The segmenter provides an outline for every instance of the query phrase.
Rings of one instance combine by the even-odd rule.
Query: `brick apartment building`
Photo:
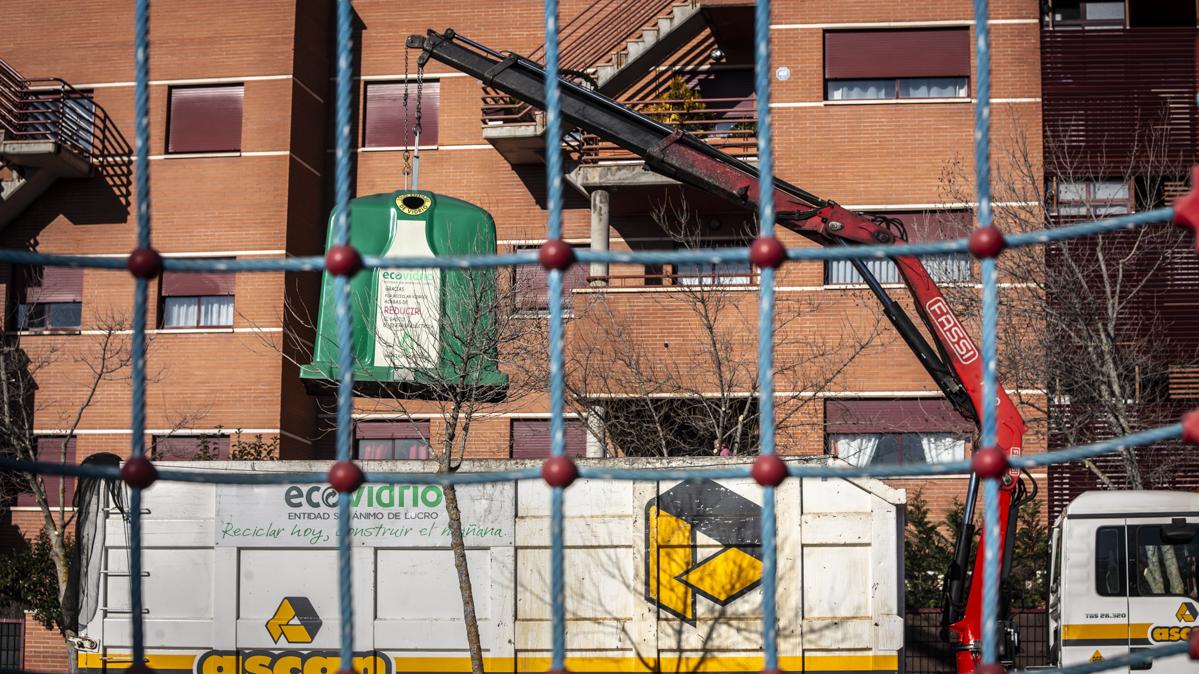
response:
[[[154,246],[165,255],[255,259],[321,254],[331,199],[332,3],[272,0],[225,7],[156,2],[151,15],[150,141]],[[776,1],[772,21],[776,174],[855,210],[901,218],[915,240],[959,235],[973,224],[971,196],[962,197],[953,180],[971,176],[974,81],[972,5],[966,0]],[[567,450],[586,456],[674,452],[709,454],[755,436],[749,431],[720,438],[686,420],[696,399],[749,400],[756,321],[756,273],[750,267],[592,265],[569,273],[568,368],[589,397],[571,407]],[[302,386],[289,336],[309,329],[288,307],[316,307],[320,279],[313,274],[245,273],[233,275],[167,275],[151,288],[147,445],[158,460],[265,450],[285,459],[333,457],[326,406]],[[132,2],[87,5],[49,0],[11,7],[0,89],[41,93],[45,108],[88,121],[84,152],[59,151],[30,172],[16,145],[4,144],[5,201],[0,202],[0,246],[116,258],[134,248]],[[836,454],[853,463],[947,460],[967,456],[972,434],[881,316],[853,270],[843,263],[802,262],[784,266],[778,283],[780,316],[779,451],[794,455]],[[590,73],[600,91],[687,128],[723,150],[752,160],[757,113],[752,84],[752,6],[726,0],[571,1],[562,4],[564,65]],[[88,394],[88,360],[61,354],[93,353],[107,334],[127,335],[133,283],[125,272],[11,269],[6,332],[46,363],[37,376],[35,432],[39,446],[77,461],[101,451],[127,456],[130,438],[128,385],[117,376],[101,383],[76,427],[73,419]],[[494,215],[501,251],[534,246],[544,241],[544,134],[538,113],[485,92],[477,81],[430,61],[421,84],[420,188],[472,201]],[[405,55],[404,36],[447,27],[497,49],[537,55],[542,39],[540,1],[468,3],[356,1],[354,192],[363,195],[402,189],[417,97],[415,56]],[[745,244],[749,215],[642,170],[641,162],[598,139],[572,133],[563,237],[576,246],[618,250]],[[1058,94],[1041,50],[1097,38],[1088,17],[1104,16],[1111,34],[1134,42],[1141,28],[1112,20],[1117,2],[1057,1],[1052,22],[1035,0],[992,2],[994,138],[1025,139],[1035,181],[1043,182],[1043,102]],[[437,407],[362,398],[356,402],[356,444],[361,458],[423,458],[443,438]],[[476,458],[533,458],[547,453],[548,403],[540,390],[475,419],[467,453]],[[26,669],[57,668],[56,636],[19,617],[11,625]],[[1044,385],[1011,386],[1031,424],[1026,453],[1046,449]],[[938,512],[964,493],[964,479],[934,477],[895,485],[923,492]],[[969,292],[978,269],[965,259],[935,262],[938,281]],[[22,496],[8,512],[12,531],[28,535],[43,525],[40,513]],[[543,321],[544,291],[517,298],[523,321]],[[597,358],[639,358],[654,376],[625,367],[587,368]],[[682,234],[661,216],[665,202],[694,212]],[[895,297],[908,301],[890,263],[870,263]],[[696,303],[718,302],[720,315],[705,329]],[[728,347],[715,365],[705,334]],[[1164,29],[1194,42],[1194,11],[1185,28]],[[645,428],[677,439],[655,447]],[[787,245],[813,245],[788,231]],[[1187,93],[1195,90],[1192,54]],[[646,417],[673,417],[669,427]]]

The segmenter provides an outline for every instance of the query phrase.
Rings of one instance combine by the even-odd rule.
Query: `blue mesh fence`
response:
[[[135,17],[137,225],[138,249],[128,261],[0,249],[0,263],[134,270],[140,254],[152,272],[138,274],[134,296],[131,462],[145,463],[145,330],[149,279],[158,271],[324,272],[327,257],[304,257],[270,260],[160,259],[152,250],[150,211],[151,183],[148,156],[149,0],[137,0]],[[335,168],[334,244],[343,247],[349,241],[352,0],[338,0],[336,13]],[[992,210],[990,183],[990,54],[987,0],[974,0],[977,103],[975,119],[975,161],[979,227],[990,226]],[[339,356],[336,456],[342,468],[351,461],[352,349],[348,277],[337,275],[334,288]],[[996,437],[996,363],[998,304],[995,260],[982,259],[982,337],[984,406],[982,412],[981,445],[992,446]],[[998,479],[984,482],[984,618],[982,663],[995,663],[997,654],[999,532]],[[773,408],[774,268],[764,268],[761,274],[759,308],[760,454],[775,453]],[[548,272],[552,460],[564,460],[563,306],[561,269]],[[766,669],[778,669],[776,597],[774,486],[762,487],[762,602],[763,660]],[[552,669],[566,669],[563,543],[563,487],[553,487],[551,499],[551,573]],[[560,239],[562,230],[562,191],[561,116],[557,78],[546,77],[548,207],[547,240]],[[1005,237],[1008,248],[1029,246],[1172,221],[1174,209],[1164,208],[1120,217]],[[1010,457],[1010,466],[1024,468],[1067,462],[1182,437],[1181,422],[1114,439],[1040,455]],[[921,244],[787,249],[789,260],[863,259],[905,255],[920,256],[967,252],[967,238]],[[144,662],[141,538],[142,488],[130,479],[132,489],[129,517],[131,637],[133,663]],[[341,621],[340,657],[343,670],[352,669],[353,619],[349,494],[343,492],[339,500],[338,573]],[[676,251],[610,252],[578,251],[577,262],[631,263],[748,262],[749,250],[723,248]],[[788,477],[902,477],[971,473],[969,460],[935,465],[898,465],[849,468],[820,465],[787,466]],[[586,466],[577,468],[579,478],[610,480],[663,480],[751,478],[750,466],[683,469],[632,469]],[[246,485],[328,481],[330,474],[300,472],[234,473],[162,468],[150,472],[156,480]],[[362,268],[475,268],[539,264],[536,251],[501,255],[429,258],[365,257]],[[772,133],[770,105],[761,104],[758,131],[760,236],[771,237],[774,232]],[[531,469],[468,473],[429,474],[373,472],[363,476],[369,482],[401,481],[419,484],[472,484],[541,479],[541,471]],[[770,101],[770,0],[757,0],[755,18],[755,95],[759,101]],[[69,465],[0,458],[0,469],[43,474],[122,479],[122,471],[112,467]],[[1188,651],[1187,642],[1145,648],[1132,654],[1055,670],[1075,674],[1121,668]],[[546,72],[558,71],[558,0],[545,0]]]

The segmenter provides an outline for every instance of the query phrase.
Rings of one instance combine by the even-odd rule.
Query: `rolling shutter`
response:
[[[922,77],[968,77],[970,73],[970,57],[969,30],[964,28],[951,29],[834,31],[825,31],[825,78],[830,79],[868,79]]]
[[[33,303],[82,302],[83,268],[49,267],[23,267],[19,280],[22,285],[24,302]]]
[[[170,153],[240,151],[242,124],[244,86],[231,86],[175,88],[170,90],[168,149]]]
[[[227,296],[235,294],[235,274],[230,272],[208,272],[200,273],[167,271],[163,273],[161,291],[162,296]]]
[[[550,427],[550,420],[523,420],[517,419],[512,421],[512,438],[511,456],[515,459],[544,458],[551,456]],[[586,455],[586,428],[580,420],[564,419],[565,452],[567,456],[582,457]]]
[[[928,399],[885,400],[827,400],[825,410],[826,433],[893,433],[912,432],[935,433],[972,433],[976,430],[973,423],[960,416],[947,400],[938,398]]]
[[[364,124],[364,146],[369,147],[410,147],[414,141],[417,88],[415,82],[393,82],[389,83],[369,83],[366,88],[366,106]],[[439,141],[439,112],[440,82],[424,82],[421,88],[421,132],[420,145],[425,146],[437,145]],[[404,92],[408,89],[408,108],[405,115]]]

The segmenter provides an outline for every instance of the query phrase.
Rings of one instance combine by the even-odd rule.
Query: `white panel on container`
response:
[[[805,479],[803,485],[803,513],[828,512],[840,513],[847,512],[869,512],[873,506],[871,494],[848,480],[834,479]]]
[[[603,515],[629,516],[633,503],[632,496],[633,482],[624,481],[584,480],[575,481],[564,493],[564,511],[567,517],[591,517]],[[517,489],[518,497],[517,513],[521,517],[550,517],[550,488],[542,480],[520,482]]]
[[[870,616],[871,598],[870,546],[805,546],[804,551],[804,578],[803,609],[805,618],[830,617]]]
[[[566,610],[568,618],[629,619],[633,614],[633,597],[642,597],[642,589],[637,583],[634,571],[632,549],[622,548],[565,549],[566,584]],[[517,574],[517,620],[546,620],[550,619],[549,590],[549,551],[545,549],[518,549],[516,558]]]
[[[212,586],[213,554],[211,549],[163,548],[144,548],[143,553],[143,567],[148,574],[143,580],[143,605],[149,612],[148,616],[158,620],[175,618],[188,619],[213,618],[211,592],[206,590]],[[127,610],[129,606],[129,576],[108,576],[108,608]],[[125,574],[128,570],[128,551],[124,549],[108,549],[108,570]],[[205,588],[205,592],[197,592],[196,588]]]
[[[566,630],[567,648],[576,651],[600,651],[601,657],[606,657],[615,650],[632,648],[629,638],[630,624],[624,621],[612,620],[580,620],[568,619]],[[542,620],[534,621],[518,621],[516,625],[516,644],[518,649],[539,650],[550,650],[552,638],[550,621]],[[522,671],[542,671],[540,668]]]
[[[239,594],[238,615],[240,619],[266,620],[272,617],[285,597],[302,596],[308,599],[319,616],[328,620],[339,616],[336,550],[242,549],[240,553],[238,587]]]
[[[215,506],[215,487],[211,484],[173,482],[168,489],[162,488],[162,482],[143,492],[143,508],[149,509],[152,517],[146,519],[177,519],[194,520],[198,518],[212,518]]]
[[[376,614],[379,619],[420,621],[435,620],[462,621],[462,604],[452,552],[448,549],[396,550],[377,550],[376,579]],[[490,598],[492,581],[489,550],[467,550],[467,560],[478,619],[485,620],[491,616]]]

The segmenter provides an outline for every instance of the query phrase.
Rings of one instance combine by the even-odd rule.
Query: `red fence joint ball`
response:
[[[163,265],[162,256],[153,248],[146,247],[133,250],[127,258],[127,269],[137,278],[151,279],[156,277],[161,273]]]
[[[786,250],[783,244],[775,236],[758,237],[753,241],[749,251],[750,261],[759,268],[778,268],[786,259]]]
[[[348,245],[336,245],[329,248],[326,255],[326,267],[329,273],[336,276],[352,277],[362,269],[363,263],[361,256],[356,249]]]
[[[543,463],[541,473],[543,479],[550,487],[566,488],[578,477],[578,470],[573,460],[565,456],[552,456]]]
[[[1006,248],[1006,242],[1001,231],[995,225],[976,229],[971,233],[968,243],[968,250],[976,259],[995,258]]]
[[[156,468],[150,460],[144,457],[132,457],[121,467],[120,474],[122,480],[129,486],[140,489],[144,489],[152,485],[158,477]]]
[[[575,259],[574,249],[571,245],[559,239],[551,239],[542,244],[539,249],[538,256],[539,263],[546,269],[563,271],[570,267]]]
[[[1199,408],[1182,415],[1183,437],[1184,440],[1193,444],[1199,445]]]
[[[365,476],[358,465],[350,461],[339,461],[332,466],[328,474],[328,480],[331,486],[340,493],[351,493],[355,491],[366,481]]]
[[[1006,455],[996,447],[985,447],[975,452],[971,462],[973,472],[983,479],[993,479],[1001,477],[1008,468],[1008,460]]]
[[[759,456],[755,459],[751,469],[751,476],[761,486],[777,487],[786,479],[788,472],[785,462],[775,454],[765,454]]]
[[[1174,222],[1181,227],[1191,229],[1195,237],[1195,249],[1199,254],[1199,193],[1195,190],[1199,183],[1199,165],[1192,170],[1191,191],[1184,196],[1175,201],[1174,206],[1175,217]]]

